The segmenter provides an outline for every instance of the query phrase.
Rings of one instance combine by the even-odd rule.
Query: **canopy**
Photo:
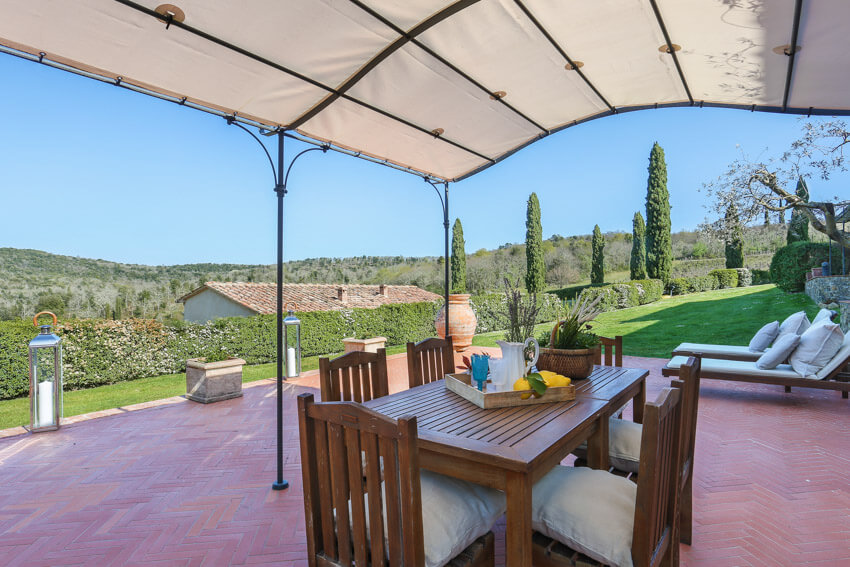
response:
[[[848,114],[850,107],[850,3],[845,0],[373,0],[178,0],[172,5],[153,0],[0,0],[0,42],[7,50],[67,67],[274,128],[281,128],[448,181],[470,176],[544,136],[588,120],[631,110],[675,106],[719,106],[765,111],[810,114]]]

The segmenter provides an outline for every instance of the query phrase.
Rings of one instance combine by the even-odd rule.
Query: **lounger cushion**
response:
[[[816,374],[819,379],[825,379],[837,369],[847,364],[850,359],[850,333],[845,335],[841,348],[831,361]]]
[[[812,321],[813,325],[823,320],[826,320],[831,323],[831,319],[834,314],[833,310],[822,308],[815,317]]]
[[[606,472],[582,467],[569,467],[557,466],[534,485],[532,497],[532,525],[534,529],[604,564],[619,567],[629,567],[633,565],[631,554],[637,486],[633,482]]]
[[[763,370],[774,369],[780,364],[785,362],[792,353],[798,346],[800,342],[800,336],[793,333],[788,333],[778,338],[772,347],[763,354],[756,362],[756,367]]]
[[[754,361],[759,358],[759,353],[753,353],[747,346],[729,345],[704,344],[700,343],[682,343],[673,351],[677,355],[689,355],[700,354],[707,358],[718,357],[732,357],[744,359],[749,359]]]
[[[800,375],[788,364],[779,364],[776,368],[767,370],[759,369],[754,361],[738,361],[703,358],[701,362],[701,374],[713,378],[717,375],[726,375],[733,376],[740,375],[765,378],[767,382],[776,378],[788,378],[799,379]],[[667,367],[673,369],[677,369],[687,362],[687,356],[676,356],[671,359]],[[807,378],[817,379],[817,375],[806,376]]]
[[[609,464],[619,470],[636,474],[639,472],[639,465],[642,430],[642,425],[629,420],[613,418],[609,420]]]
[[[748,348],[751,352],[758,353],[764,352],[774,341],[777,337],[779,333],[779,321],[774,321],[765,325],[758,331],[750,342]]]
[[[791,355],[789,361],[794,370],[804,377],[816,373],[826,366],[839,351],[844,341],[844,335],[839,326],[833,323],[820,323],[813,326],[801,335],[800,343]]]
[[[793,333],[801,335],[811,324],[804,310],[788,316],[780,325],[778,337],[784,334]]]

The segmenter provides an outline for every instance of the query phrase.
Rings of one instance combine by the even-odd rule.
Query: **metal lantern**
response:
[[[31,432],[55,430],[59,428],[63,409],[63,392],[61,338],[51,332],[51,325],[40,325],[40,332],[29,344],[30,399],[31,403]],[[57,318],[55,314],[45,311],[37,314],[33,319],[34,326],[39,326],[38,319],[41,315],[50,315],[53,320],[53,327],[57,325]]]
[[[283,318],[284,338],[284,344],[286,348],[286,378],[292,378],[300,376],[301,368],[301,342],[300,333],[301,321],[293,314],[298,305],[293,302],[287,302],[284,307],[290,306],[287,317]]]

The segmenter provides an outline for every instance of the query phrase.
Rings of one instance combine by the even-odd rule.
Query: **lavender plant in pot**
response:
[[[537,367],[541,370],[550,370],[574,379],[583,379],[588,377],[592,371],[600,338],[591,331],[591,323],[602,310],[597,307],[601,299],[601,294],[592,300],[583,293],[572,305],[568,307],[564,316],[556,322],[550,334],[548,348],[541,348]]]

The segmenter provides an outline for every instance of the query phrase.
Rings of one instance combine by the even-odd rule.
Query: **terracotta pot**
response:
[[[477,319],[473,310],[469,303],[470,294],[449,294],[449,333],[452,338],[455,351],[461,351],[471,346],[477,323]],[[440,338],[445,338],[445,307],[442,307],[435,318],[435,326],[437,334]]]

